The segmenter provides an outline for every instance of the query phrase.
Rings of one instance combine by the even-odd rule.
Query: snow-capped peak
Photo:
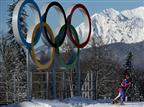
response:
[[[101,15],[110,17],[111,18],[116,18],[119,14],[120,13],[112,8],[110,8],[108,9],[102,10],[104,11],[100,13]]]
[[[144,7],[137,7],[139,8],[134,8],[136,9],[122,11],[121,14],[123,14],[125,16],[130,17],[128,18],[139,17],[144,18]]]
[[[88,43],[88,47],[91,45],[93,40],[97,43],[101,42],[104,44],[109,44],[119,42],[129,43],[133,43],[140,42],[144,40],[144,7],[140,7],[133,9],[129,10],[125,10],[120,12],[115,10],[116,9],[109,8],[111,9],[106,9],[99,13],[95,13],[95,14],[91,16],[92,27],[91,40],[89,44]],[[80,24],[77,28],[78,34],[82,37],[80,38],[86,37],[84,24]]]

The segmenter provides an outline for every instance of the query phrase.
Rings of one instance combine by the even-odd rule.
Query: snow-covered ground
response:
[[[39,102],[24,102],[20,104],[15,105],[11,104],[12,105],[2,106],[3,107],[144,107],[144,102],[137,102],[125,103],[125,105],[113,104],[115,105],[108,103],[102,103],[92,104],[84,105],[86,104],[82,105],[74,105],[60,102],[46,101],[41,101],[43,102],[37,101]]]
[[[125,105],[115,104],[92,104],[85,106],[82,107],[144,107],[144,102],[129,102],[127,103],[123,104]]]
[[[33,100],[30,102],[26,101],[19,104],[14,104],[2,106],[0,107],[144,107],[144,102],[127,102],[123,105],[117,104],[111,104],[109,99],[107,100],[92,100],[84,98],[76,97],[72,97],[74,98],[69,98],[61,101],[59,100]]]

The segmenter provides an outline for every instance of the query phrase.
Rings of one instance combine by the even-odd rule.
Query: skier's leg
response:
[[[121,104],[123,104],[124,100],[124,89],[122,89],[120,93],[121,93]]]
[[[121,96],[120,91],[118,95],[118,96],[114,98],[114,102],[115,101]]]
[[[121,96],[120,92],[119,92],[118,96],[115,97],[113,101],[113,104],[118,103],[117,99]]]

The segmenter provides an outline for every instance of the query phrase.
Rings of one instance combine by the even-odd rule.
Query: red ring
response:
[[[74,37],[70,28],[69,27],[69,31],[70,35],[69,35],[71,40],[75,45],[77,48],[81,48],[85,47],[88,43],[91,35],[91,21],[89,13],[85,6],[82,4],[77,4],[73,6],[69,16],[68,15],[68,20],[69,24],[71,24],[72,16],[72,15],[77,8],[80,8],[84,10],[84,12],[83,10],[84,14],[86,14],[88,18],[89,27],[89,31],[87,40],[85,42],[81,43],[81,44],[76,41],[75,41]]]

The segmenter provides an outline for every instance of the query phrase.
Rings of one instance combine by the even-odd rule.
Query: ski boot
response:
[[[119,102],[117,100],[113,100],[112,103],[113,104],[117,104]]]

